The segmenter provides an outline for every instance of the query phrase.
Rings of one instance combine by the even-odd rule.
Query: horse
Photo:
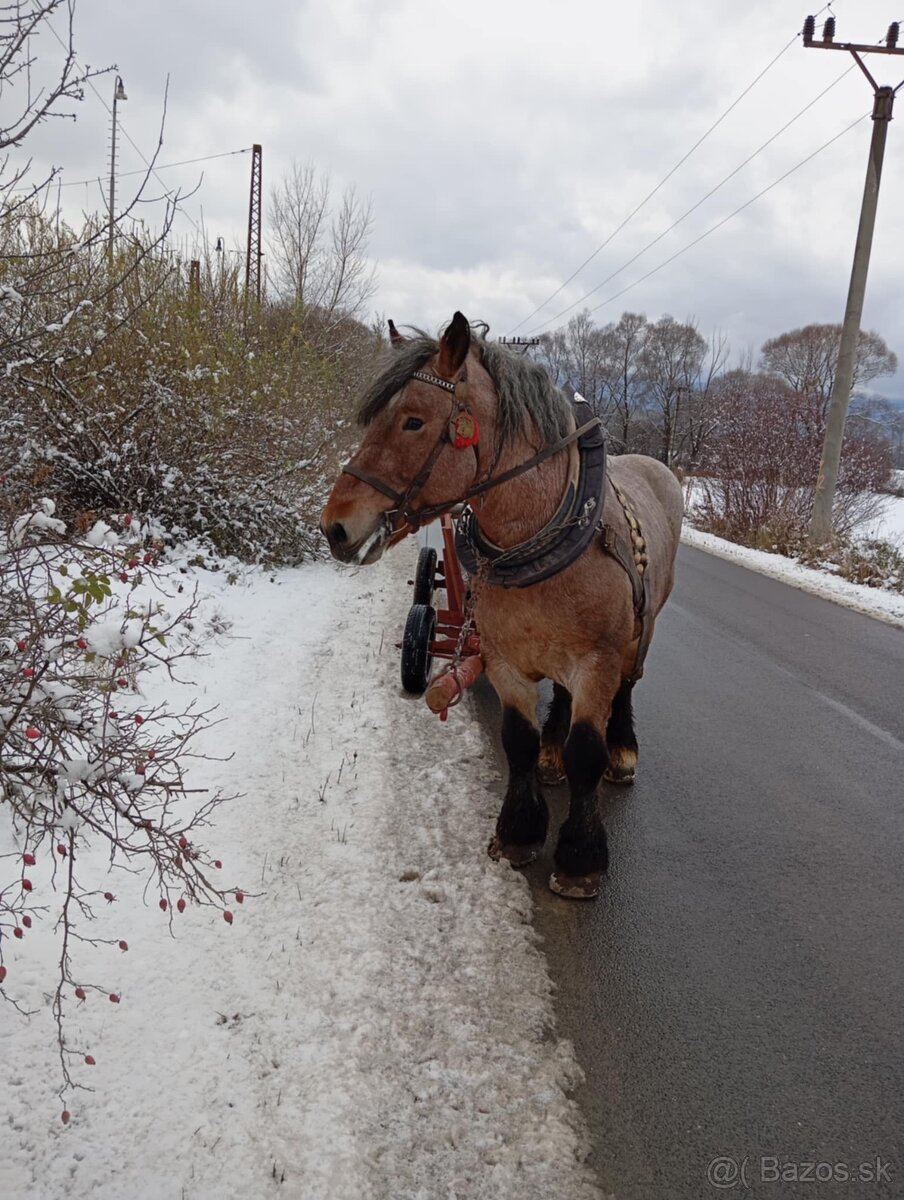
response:
[[[486,326],[474,326],[458,311],[438,340],[416,330],[406,338],[389,322],[391,346],[382,368],[361,399],[356,413],[364,439],[335,482],[321,516],[321,529],[336,560],[368,565],[424,523],[468,501],[469,534],[460,556],[471,569],[471,596],[485,669],[502,705],[502,739],[509,775],[489,854],[519,867],[533,860],[546,840],[549,816],[541,781],[565,775],[570,807],[558,834],[549,886],[559,895],[585,900],[597,896],[610,856],[596,796],[601,779],[622,785],[634,782],[638,751],[631,700],[656,620],[671,591],[683,512],[683,491],[669,467],[648,456],[629,454],[604,459],[600,476],[600,422],[593,418],[579,426],[574,404],[537,363],[486,337]],[[553,703],[542,730],[537,716],[540,681],[553,681]]]

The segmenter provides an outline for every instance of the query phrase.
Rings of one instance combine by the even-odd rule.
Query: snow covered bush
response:
[[[129,949],[123,937],[101,938],[91,930],[97,907],[116,903],[115,876],[123,871],[140,874],[167,919],[175,921],[189,903],[218,908],[229,924],[233,918],[217,860],[201,841],[207,822],[224,797],[217,793],[197,797],[185,784],[185,761],[197,754],[194,738],[213,721],[192,699],[182,709],[155,702],[147,683],[154,671],[172,674],[209,636],[199,620],[195,596],[179,597],[183,585],[159,569],[160,545],[127,513],[113,527],[100,520],[79,540],[68,542],[52,501],[48,499],[7,519],[0,537],[0,994],[24,1015],[40,993],[51,995],[58,1037],[63,1120],[68,1120],[67,1094],[81,1083],[78,1069],[94,1060],[67,1037],[66,1018],[74,1007],[100,997],[119,1003],[114,961],[97,978],[81,960],[84,948],[107,945],[118,953]],[[16,977],[16,951],[40,923],[52,927],[60,941],[56,975],[37,988]]]
[[[717,535],[754,546],[788,552],[804,538],[811,514],[813,489],[819,466],[822,439],[813,417],[811,400],[771,377],[736,370],[723,378],[715,389],[714,425],[703,466],[695,517],[702,526]],[[837,488],[834,523],[840,537],[874,515],[880,502],[877,492],[889,473],[888,445],[860,425],[849,427],[845,440]]]

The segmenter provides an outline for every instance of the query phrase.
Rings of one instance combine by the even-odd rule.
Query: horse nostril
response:
[[[348,542],[348,535],[343,525],[339,522],[334,522],[329,528],[327,532],[328,539],[332,544],[340,546]]]

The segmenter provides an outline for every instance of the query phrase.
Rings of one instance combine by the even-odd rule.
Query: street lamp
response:
[[[109,195],[109,201],[108,258],[111,269],[113,260],[115,220],[115,180],[116,158],[117,118],[117,105],[119,100],[126,101],[127,97],[121,76],[117,75],[115,80],[113,98],[112,121],[111,161]]]

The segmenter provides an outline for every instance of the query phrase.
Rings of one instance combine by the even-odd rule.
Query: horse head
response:
[[[361,444],[336,481],[321,517],[321,527],[333,555],[341,561],[368,564],[377,561],[385,550],[427,521],[454,506],[474,483],[481,468],[480,430],[491,433],[493,385],[472,349],[471,326],[458,311],[438,342],[422,335],[406,340],[390,321],[391,352],[387,365],[365,394],[357,415],[365,430]]]

